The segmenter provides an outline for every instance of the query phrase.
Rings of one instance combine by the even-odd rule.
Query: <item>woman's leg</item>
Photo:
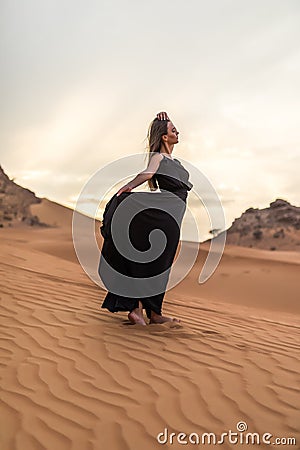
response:
[[[140,300],[139,302],[139,306],[129,312],[128,317],[131,323],[134,324],[146,325],[146,323],[143,317],[143,306]]]
[[[149,324],[154,324],[152,323],[159,324],[166,322],[174,321],[175,322],[180,322],[180,320],[175,318],[168,317],[166,316],[160,315],[151,310],[151,316]]]
[[[173,321],[180,322],[180,320],[162,315],[162,305],[165,293],[166,292],[164,292],[160,294],[146,299],[143,299],[143,304],[146,311],[147,318],[150,320],[149,323],[162,323],[170,321]]]

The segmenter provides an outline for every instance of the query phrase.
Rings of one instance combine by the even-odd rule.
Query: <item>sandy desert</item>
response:
[[[177,449],[184,446],[210,448],[207,435],[203,444],[197,444],[195,436],[213,432],[219,440],[222,433],[236,432],[239,425],[239,440],[248,433],[257,433],[261,443],[247,444],[230,442],[226,435],[221,448],[268,448],[261,440],[264,433],[271,433],[270,441],[274,446],[275,438],[293,438],[296,443],[288,445],[280,444],[279,448],[300,448],[300,330],[299,275],[300,253],[291,251],[273,252],[265,250],[227,245],[219,266],[207,283],[199,285],[197,279],[209,248],[209,243],[201,244],[195,267],[181,283],[166,293],[163,313],[182,319],[180,323],[153,324],[145,326],[130,324],[126,313],[111,313],[100,308],[106,292],[92,282],[80,266],[74,251],[71,232],[72,210],[43,198],[42,203],[31,205],[31,212],[54,227],[17,226],[0,228],[1,252],[1,386],[1,450],[99,450],[133,450],[162,448]],[[97,227],[100,245],[102,238]]]
[[[0,450],[176,450],[185,449],[260,450],[300,450],[300,36],[300,0],[193,0],[159,1],[2,0],[1,11],[0,204]],[[148,304],[143,319],[136,310],[111,312],[102,304],[117,309],[127,308],[117,296],[130,297],[155,295],[155,304]],[[164,318],[159,317],[162,289]],[[147,192],[146,196],[129,196],[133,192]]]

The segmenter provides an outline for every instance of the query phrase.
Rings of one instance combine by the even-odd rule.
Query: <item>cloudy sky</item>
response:
[[[277,198],[283,198],[299,206],[300,116],[300,1],[296,0],[178,0],[169,1],[151,0],[2,0],[0,17],[1,89],[0,163],[8,175],[18,183],[33,190],[36,194],[73,207],[82,187],[95,172],[115,160],[145,150],[145,141],[148,125],[158,111],[166,109],[180,133],[180,142],[175,148],[173,156],[190,162],[210,180],[223,204],[227,227],[249,207],[264,208]],[[188,201],[196,213],[204,210],[192,192]],[[102,180],[106,189],[117,190],[107,178]],[[209,225],[203,215],[202,234],[208,231]],[[124,184],[124,173],[119,172],[120,185]]]

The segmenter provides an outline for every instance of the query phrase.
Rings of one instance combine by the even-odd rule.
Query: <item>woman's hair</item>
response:
[[[160,120],[156,117],[151,123],[148,130],[147,137],[147,145],[148,165],[150,160],[155,153],[159,152],[161,147],[162,141],[162,136],[168,134],[168,120]],[[157,185],[156,180],[152,179],[148,179],[148,185],[151,190],[157,190]]]

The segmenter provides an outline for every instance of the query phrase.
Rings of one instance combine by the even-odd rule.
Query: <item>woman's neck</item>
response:
[[[168,146],[170,145],[164,144],[162,144],[160,148],[160,153],[165,153],[163,154],[168,155],[171,159],[173,159],[171,155],[173,150],[174,145]]]

